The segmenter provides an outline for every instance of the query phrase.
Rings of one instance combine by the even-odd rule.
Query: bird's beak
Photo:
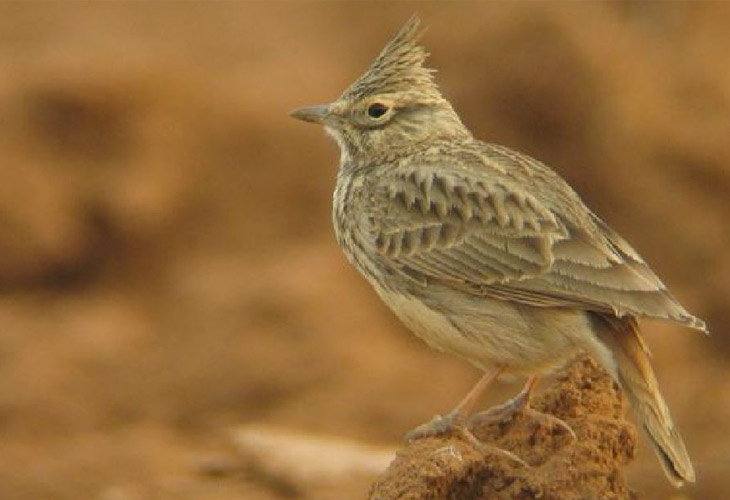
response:
[[[290,116],[294,118],[308,122],[323,124],[329,113],[329,105],[314,105],[316,106],[311,106],[300,108],[290,112]]]

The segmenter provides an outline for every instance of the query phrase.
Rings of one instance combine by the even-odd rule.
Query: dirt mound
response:
[[[586,359],[572,365],[558,376],[558,382],[534,401],[534,408],[563,420],[575,431],[576,439],[559,427],[520,416],[506,422],[473,427],[472,431],[483,442],[511,452],[527,463],[527,467],[507,457],[494,453],[485,455],[470,444],[456,437],[430,438],[415,441],[398,453],[395,460],[373,486],[369,496],[371,500],[415,499],[505,500],[522,499],[563,500],[596,499],[626,499],[635,498],[622,471],[634,456],[636,447],[636,430],[623,417],[624,399],[613,380],[593,362]]]

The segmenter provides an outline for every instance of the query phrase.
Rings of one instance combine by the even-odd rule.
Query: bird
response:
[[[289,113],[294,118],[321,125],[340,147],[340,162],[333,198],[332,215],[336,239],[351,264],[368,280],[382,300],[411,331],[435,349],[461,357],[484,372],[476,385],[449,414],[437,417],[409,433],[410,440],[454,431],[489,450],[511,454],[479,442],[468,430],[468,419],[477,401],[500,375],[526,376],[525,388],[514,398],[488,414],[502,419],[520,412],[551,420],[573,432],[564,422],[530,408],[530,397],[539,379],[583,353],[593,358],[620,386],[651,443],[669,482],[677,487],[696,480],[693,465],[662,396],[650,360],[650,351],[640,332],[639,319],[660,320],[707,332],[707,326],[679,303],[635,249],[588,208],[573,188],[547,165],[523,153],[474,138],[434,80],[435,71],[424,64],[429,54],[421,44],[423,32],[419,17],[414,14],[385,47],[367,70],[332,103],[300,108]]]

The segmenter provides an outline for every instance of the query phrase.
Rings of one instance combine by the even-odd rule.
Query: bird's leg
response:
[[[531,376],[528,379],[522,391],[515,397],[500,405],[474,415],[469,420],[469,425],[479,424],[500,423],[512,419],[517,415],[521,414],[533,420],[539,421],[550,427],[559,427],[569,434],[573,439],[577,439],[576,435],[572,428],[563,420],[553,415],[538,411],[532,408],[529,403],[533,392],[539,380],[539,376]]]
[[[516,415],[524,412],[528,407],[532,392],[536,386],[538,381],[538,377],[530,377],[521,391],[516,396],[502,404],[493,407],[483,412],[478,413],[473,416],[473,420],[484,420],[498,422],[509,420]]]
[[[406,436],[406,440],[410,441],[421,438],[446,434],[453,431],[459,431],[466,430],[466,420],[477,401],[488,387],[492,384],[502,370],[496,368],[485,373],[477,383],[452,411],[445,415],[436,415],[431,421],[421,425],[410,431]]]
[[[504,456],[527,466],[520,458],[508,451],[492,446],[483,443],[476,438],[466,425],[468,417],[478,400],[484,392],[496,379],[501,372],[502,368],[494,368],[486,373],[452,411],[445,415],[437,415],[430,421],[417,427],[406,434],[405,438],[408,442],[428,437],[441,436],[452,433],[458,435],[468,442],[481,452],[485,454],[494,453]]]

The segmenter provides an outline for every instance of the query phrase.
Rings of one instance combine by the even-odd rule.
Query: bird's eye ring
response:
[[[389,108],[384,104],[377,102],[372,104],[367,108],[367,112],[368,116],[374,119],[380,118],[387,112]]]

